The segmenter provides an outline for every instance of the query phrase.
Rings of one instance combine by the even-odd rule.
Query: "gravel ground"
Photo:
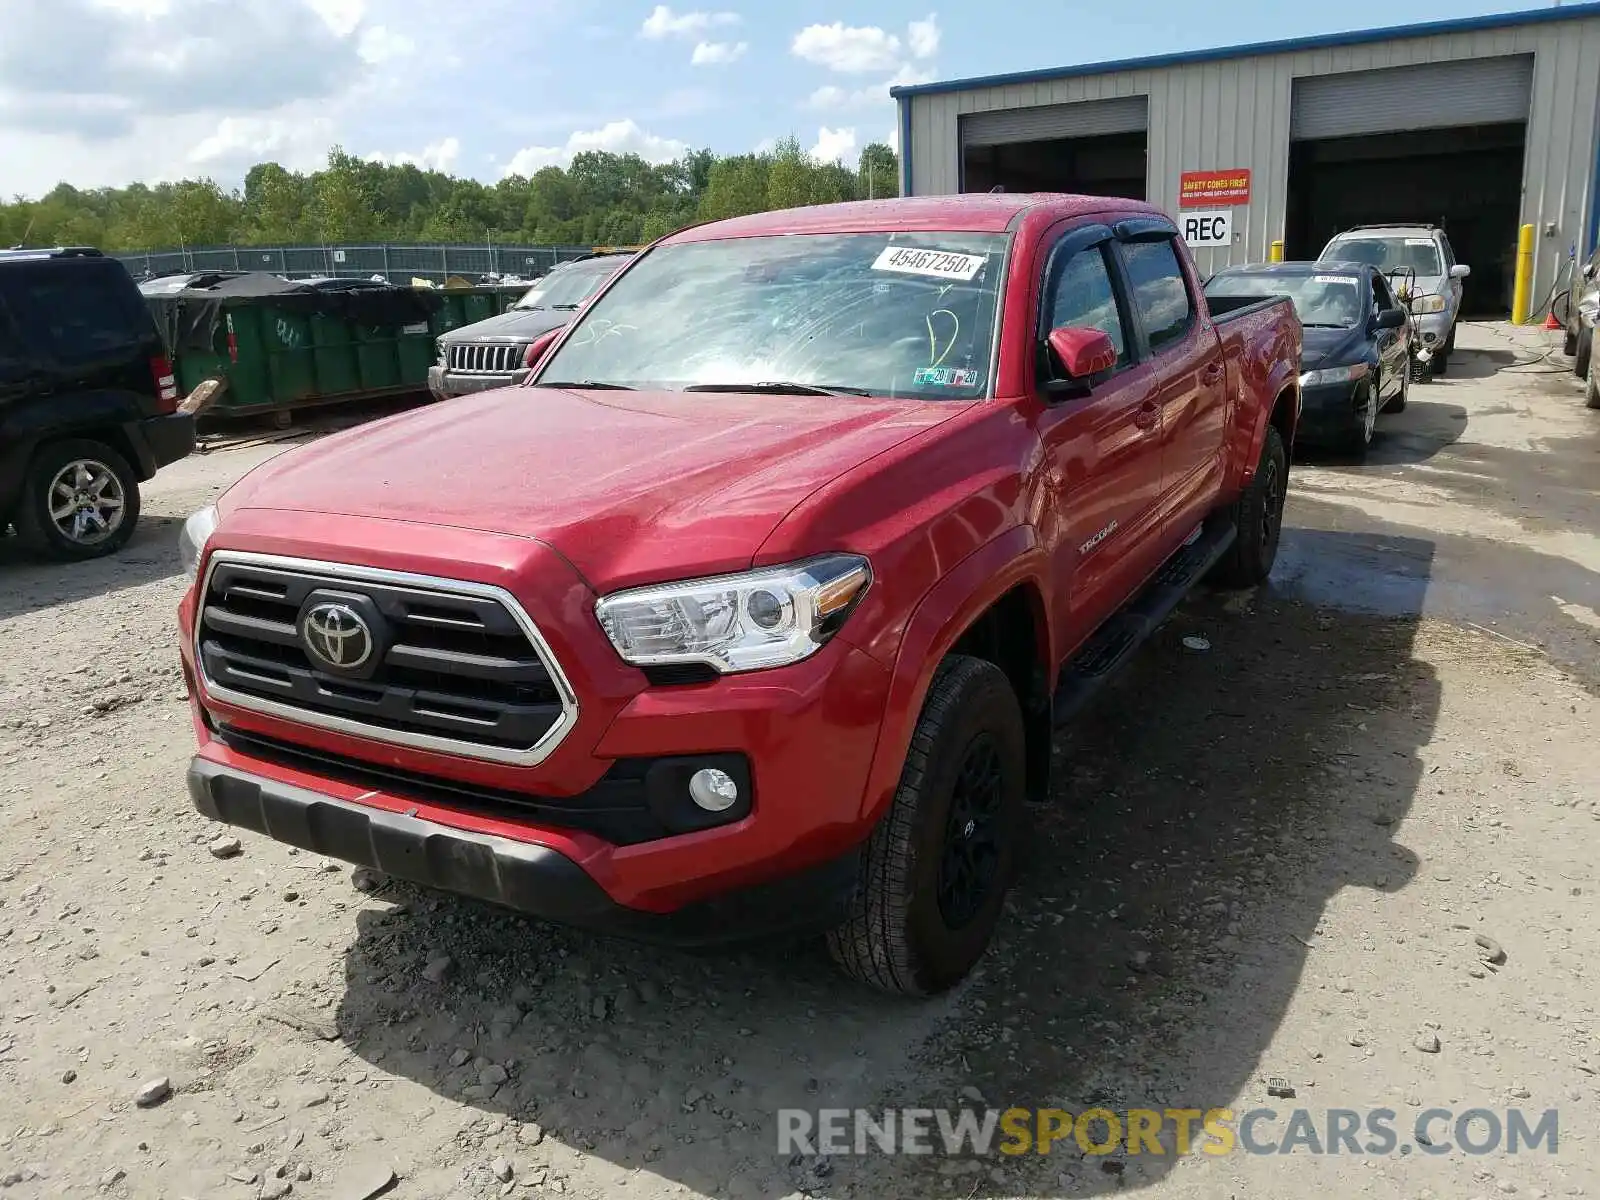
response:
[[[1306,1195],[1454,1198],[1593,1194],[1600,1185],[1600,1030],[1594,977],[1600,836],[1600,538],[1599,425],[1541,336],[1484,325],[1466,332],[1452,378],[1415,390],[1407,413],[1383,418],[1372,463],[1299,467],[1280,571],[1256,594],[1195,597],[1088,716],[1061,739],[1057,799],[1035,811],[1030,856],[1000,942],[970,983],[931,1004],[895,1002],[843,985],[812,946],[697,958],[591,938],[381,880],[212,824],[190,811],[181,778],[193,738],[172,639],[176,521],[284,444],[208,453],[168,470],[148,489],[146,527],[117,560],[64,569],[31,564],[0,543],[0,1193],[10,1196],[313,1198],[550,1196],[879,1197],[1084,1196],[1123,1189],[1174,1198]],[[1559,1152],[1375,1156],[1082,1154],[1069,1140],[1047,1156],[782,1158],[775,1151],[778,1108],[1087,1106],[1168,1108],[1395,1109],[1402,1132],[1426,1108],[1559,1109]]]

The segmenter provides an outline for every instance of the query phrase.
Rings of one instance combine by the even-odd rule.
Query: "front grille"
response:
[[[220,551],[210,561],[197,624],[197,650],[208,691],[219,700],[256,711],[391,742],[508,763],[529,764],[546,757],[576,718],[576,702],[533,624],[502,589],[417,576]],[[362,670],[332,669],[308,649],[307,618],[328,602],[360,614],[373,651]]]
[[[527,348],[527,343],[501,343],[480,342],[447,344],[447,367],[452,371],[467,374],[511,374],[522,367]]]

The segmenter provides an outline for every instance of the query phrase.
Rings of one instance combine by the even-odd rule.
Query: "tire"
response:
[[[953,654],[939,666],[917,723],[894,799],[865,846],[861,879],[847,920],[826,936],[831,955],[847,975],[883,991],[904,996],[927,996],[946,990],[965,977],[984,954],[999,918],[1016,863],[1025,811],[1025,732],[1020,704],[1006,676],[992,662]],[[965,893],[959,887],[963,862],[969,879],[975,870],[979,882]],[[990,836],[974,840],[973,822]]]
[[[1562,353],[1569,357],[1576,357],[1578,336],[1569,326],[1565,328]]]
[[[1600,409],[1600,371],[1596,371],[1596,365],[1592,358],[1585,378],[1585,405],[1591,409]]]
[[[1364,463],[1367,457],[1375,429],[1378,405],[1375,391],[1369,383],[1365,391],[1365,399],[1357,424],[1346,436],[1341,448],[1345,456],[1356,464]]]
[[[60,561],[84,561],[120,551],[134,532],[140,512],[139,482],[123,455],[105,443],[86,439],[69,439],[45,444],[37,450],[25,471],[23,489],[14,517],[17,532],[24,546],[34,554]],[[78,520],[79,512],[92,512],[107,528],[93,528],[91,520]],[[76,499],[78,508],[66,516],[57,517],[65,504]],[[120,505],[115,508],[104,502],[113,497]]]
[[[1288,473],[1288,457],[1277,428],[1269,426],[1258,467],[1249,485],[1234,505],[1231,514],[1239,535],[1213,571],[1210,582],[1225,589],[1254,587],[1267,579],[1275,560],[1280,539]]]
[[[1574,355],[1573,372],[1579,378],[1587,378],[1592,358],[1593,342],[1593,329],[1585,327],[1578,332]]]
[[[1451,329],[1435,354],[1430,364],[1434,377],[1443,377],[1447,372],[1450,358],[1455,348],[1456,334],[1456,328],[1453,324]]]

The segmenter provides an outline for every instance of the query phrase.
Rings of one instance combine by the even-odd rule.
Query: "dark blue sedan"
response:
[[[1272,296],[1289,296],[1303,325],[1302,416],[1296,443],[1323,445],[1363,460],[1371,442],[1379,412],[1399,412],[1407,403],[1411,360],[1411,318],[1380,271],[1367,264],[1290,262],[1227,267],[1207,281],[1205,292],[1213,315]]]

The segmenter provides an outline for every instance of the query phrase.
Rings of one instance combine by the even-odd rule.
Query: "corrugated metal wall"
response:
[[[1543,297],[1575,242],[1580,256],[1588,250],[1589,200],[1596,164],[1597,109],[1600,105],[1600,19],[1582,19],[1088,76],[909,97],[912,194],[954,193],[960,189],[959,115],[1011,107],[1066,103],[1142,94],[1149,95],[1149,197],[1173,213],[1182,172],[1247,167],[1253,172],[1250,206],[1235,210],[1235,232],[1244,235],[1233,247],[1198,251],[1202,270],[1266,258],[1270,241],[1284,235],[1292,80],[1299,77],[1500,55],[1534,54],[1535,61],[1521,221],[1539,226],[1534,294]],[[1556,225],[1555,237],[1543,237],[1545,223]]]

